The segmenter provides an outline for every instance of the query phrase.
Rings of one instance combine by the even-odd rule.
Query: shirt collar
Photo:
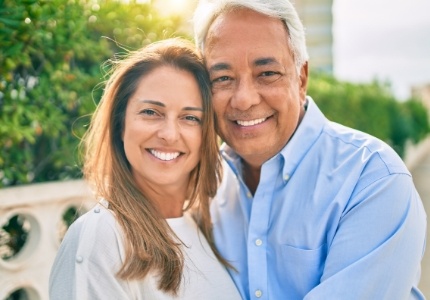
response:
[[[308,151],[316,141],[320,135],[327,120],[316,104],[310,96],[307,96],[307,110],[301,122],[293,136],[290,140],[276,156],[269,160],[275,159],[279,154],[282,158],[280,161],[283,163],[283,178],[285,182],[289,180],[300,162]],[[241,159],[235,151],[226,144],[225,143],[220,147],[221,154],[237,176],[241,176]]]
[[[223,143],[220,148],[220,151],[221,155],[236,175],[236,176],[241,177],[242,172],[241,171],[241,159],[239,155],[229,146],[225,143]]]
[[[301,122],[293,136],[280,152],[283,158],[284,163],[283,170],[283,175],[284,181],[288,181],[301,161],[320,135],[327,120],[311,97],[307,96],[308,103],[306,112]]]

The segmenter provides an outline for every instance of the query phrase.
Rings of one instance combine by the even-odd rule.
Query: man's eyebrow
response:
[[[231,68],[231,66],[229,64],[225,63],[218,63],[212,66],[207,70],[210,72],[224,70],[230,70]]]
[[[255,60],[254,63],[255,66],[262,66],[272,64],[279,64],[279,63],[275,58],[271,57],[263,57],[265,58],[260,58]],[[219,71],[226,70],[231,70],[231,66],[229,64],[225,63],[218,63],[210,67],[209,68],[209,72]]]
[[[265,58],[260,58],[255,60],[254,63],[255,66],[262,66],[270,64],[279,64],[277,60],[275,58],[271,57],[267,57]]]

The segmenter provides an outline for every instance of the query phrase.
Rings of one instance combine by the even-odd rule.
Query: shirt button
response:
[[[100,212],[100,208],[96,207],[94,210],[94,213],[99,213]]]
[[[247,197],[250,198],[252,198],[252,196],[251,192],[248,191],[247,193]]]
[[[261,246],[263,243],[264,242],[260,239],[256,239],[255,241],[255,245],[257,246]]]
[[[260,290],[256,290],[255,292],[255,296],[258,298],[260,298],[262,295],[262,291]]]
[[[285,174],[284,176],[284,180],[287,181],[291,178],[290,177],[289,174]]]
[[[76,262],[78,263],[82,263],[83,261],[83,257],[81,256],[76,256]]]

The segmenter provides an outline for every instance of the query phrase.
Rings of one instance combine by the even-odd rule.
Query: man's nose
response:
[[[247,110],[253,106],[259,104],[261,100],[260,95],[255,85],[251,79],[247,78],[241,80],[238,82],[231,100],[231,106],[236,109],[244,111]]]
[[[180,129],[177,120],[170,119],[166,118],[165,122],[161,126],[158,131],[158,136],[159,138],[164,140],[169,143],[172,143],[178,140],[180,135]]]

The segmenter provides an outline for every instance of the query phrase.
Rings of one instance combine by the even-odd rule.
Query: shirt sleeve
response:
[[[414,294],[416,299],[421,299],[420,293],[414,285],[420,275],[420,263],[425,247],[426,216],[419,196],[414,187],[411,177],[407,174],[390,174],[374,182],[356,194],[344,212],[339,222],[337,231],[328,249],[328,253],[320,283],[306,295],[305,299],[409,299]]]
[[[62,299],[106,299],[107,295],[110,299],[132,299],[131,293],[127,282],[117,278],[116,274],[123,262],[122,255],[121,236],[115,224],[115,218],[109,211],[101,207],[96,207],[94,210],[89,212],[71,225],[61,245],[51,270],[49,290],[51,300]]]

